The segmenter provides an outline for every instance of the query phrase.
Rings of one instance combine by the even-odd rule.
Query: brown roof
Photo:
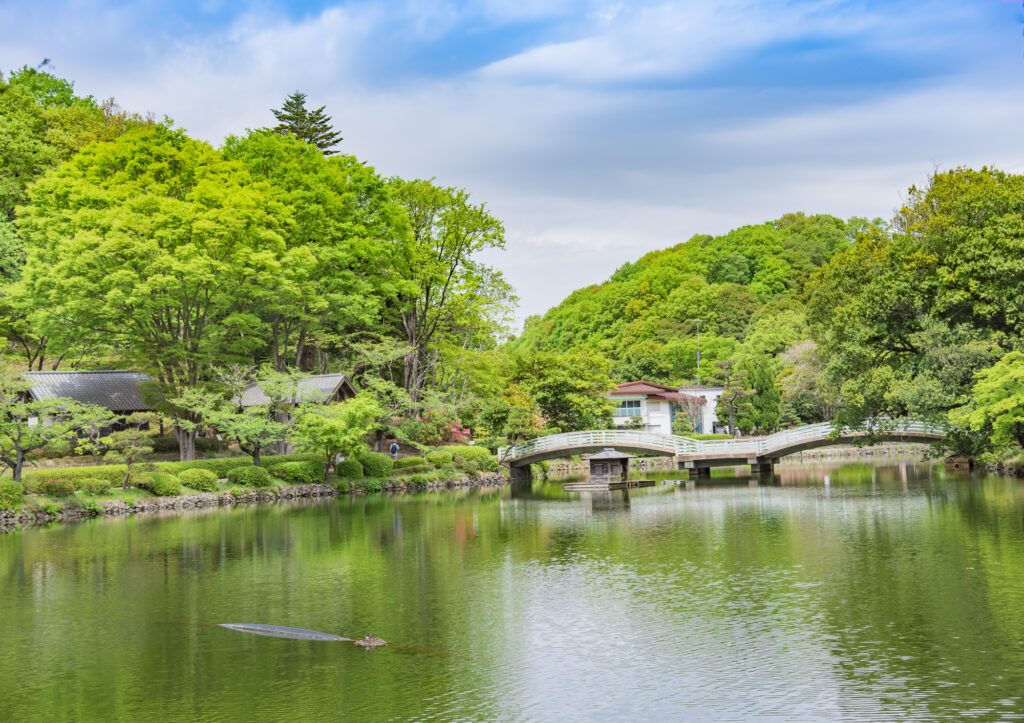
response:
[[[666,392],[676,392],[678,388],[639,380],[625,383],[618,384],[616,389],[611,392],[612,395],[633,394],[660,394]]]

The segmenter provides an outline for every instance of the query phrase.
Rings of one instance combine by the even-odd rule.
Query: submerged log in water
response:
[[[353,639],[338,636],[331,634],[308,630],[274,625],[254,624],[218,624],[222,627],[234,630],[265,636],[294,639],[339,642],[354,642]]]

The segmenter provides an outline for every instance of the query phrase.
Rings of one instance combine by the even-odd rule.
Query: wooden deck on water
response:
[[[604,482],[589,482],[591,481],[567,483],[563,485],[563,489],[567,491],[600,491],[630,489],[645,487],[650,487],[655,485],[655,480],[622,480],[624,481]]]

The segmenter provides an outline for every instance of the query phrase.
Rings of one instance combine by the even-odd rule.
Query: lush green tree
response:
[[[331,124],[331,118],[325,114],[325,105],[313,110],[306,108],[306,94],[296,91],[287,97],[280,109],[271,109],[279,123],[273,130],[280,135],[291,135],[318,148],[326,157],[335,153],[334,147],[343,139],[340,132],[335,132]]]
[[[606,428],[611,425],[615,404],[606,396],[614,387],[610,363],[603,355],[585,347],[577,347],[564,354],[541,352],[513,358],[510,382],[525,391],[549,427],[561,432]]]
[[[1007,354],[992,366],[978,372],[968,405],[951,413],[950,421],[954,424],[990,435],[991,442],[998,445],[1014,442],[1024,449],[1024,353],[1015,351]]]
[[[126,489],[132,473],[132,466],[153,452],[152,441],[158,430],[153,426],[154,415],[147,413],[134,413],[125,419],[124,429],[114,431],[100,439],[100,444],[107,450],[103,458],[109,463],[124,464],[126,469],[121,486]]]
[[[477,261],[473,256],[484,249],[504,247],[504,230],[500,222],[488,212],[485,205],[472,205],[465,190],[437,186],[426,180],[405,181],[394,179],[393,184],[394,197],[403,207],[409,222],[408,233],[392,268],[402,283],[396,305],[397,321],[410,350],[405,359],[403,385],[410,394],[414,403],[419,401],[426,382],[433,374],[437,357],[430,347],[439,338],[453,333],[468,320],[491,329],[497,335],[509,305],[514,299],[511,289],[499,272]]]
[[[326,405],[312,404],[303,405],[298,413],[293,433],[293,440],[298,448],[319,453],[324,461],[324,480],[339,457],[351,457],[367,448],[365,438],[382,412],[373,395],[365,392],[344,402]]]
[[[747,412],[750,407],[750,398],[754,393],[748,386],[745,372],[735,359],[715,362],[716,376],[716,381],[723,386],[724,390],[717,400],[716,413],[719,419],[728,418],[730,434],[735,435],[739,427],[736,420],[744,420]]]
[[[277,288],[286,274],[298,274],[309,262],[308,252],[286,249],[282,236],[291,222],[288,211],[265,185],[211,148],[163,125],[132,130],[114,142],[92,145],[31,187],[31,202],[20,210],[19,223],[29,253],[22,282],[37,306],[49,312],[34,329],[37,336],[69,325],[84,335],[101,334],[121,345],[131,360],[154,375],[169,398],[208,377],[211,369],[232,361],[243,361],[265,349],[259,311],[278,301]],[[183,460],[195,457],[192,439],[185,426],[175,425]]]
[[[778,427],[780,419],[781,392],[776,382],[776,370],[774,360],[763,354],[746,355],[742,360],[741,364],[744,382],[750,394],[748,401],[744,406],[742,417],[739,423],[740,428],[747,430],[752,429],[762,433],[769,433]],[[731,394],[732,390],[727,389],[725,394]]]
[[[35,400],[28,395],[28,385],[15,370],[8,366],[0,372],[0,461],[11,470],[14,481],[20,482],[24,465],[28,454],[46,445],[74,441],[80,428],[92,426],[105,410],[69,399],[62,398]]]

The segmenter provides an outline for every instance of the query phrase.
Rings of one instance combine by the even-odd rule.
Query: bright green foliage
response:
[[[0,480],[0,510],[11,511],[15,511],[20,508],[24,489],[20,483],[9,480]]]
[[[271,475],[276,478],[295,484],[315,484],[323,481],[322,472],[319,464],[315,462],[286,462],[269,468]]]
[[[781,393],[776,381],[775,365],[771,358],[762,353],[744,357],[741,363],[743,370],[745,383],[751,394],[749,401],[738,421],[739,427],[745,431],[753,430],[758,433],[770,433],[778,427],[780,419],[780,411]]]
[[[358,479],[364,477],[364,471],[362,466],[357,459],[348,459],[337,463],[336,468],[337,477],[345,479]]]
[[[217,487],[218,478],[216,474],[210,470],[193,468],[183,470],[178,473],[178,478],[183,485],[192,489],[204,492],[209,492],[216,491]]]
[[[232,468],[227,474],[227,480],[230,484],[261,488],[271,486],[271,477],[269,473],[265,468],[251,465]]]
[[[144,413],[135,413],[125,419],[126,428],[112,433],[102,438],[100,442],[106,451],[103,458],[109,462],[118,463],[125,465],[124,477],[121,481],[122,488],[127,488],[133,465],[147,455],[152,453],[151,441],[157,431],[152,425],[154,418],[152,414]]]
[[[363,393],[347,401],[328,405],[305,404],[300,408],[294,429],[293,441],[298,448],[319,453],[322,461],[325,480],[331,466],[337,456],[350,457],[365,449],[364,438],[373,427],[380,410],[375,398],[371,394]]]
[[[88,479],[100,479],[109,487],[120,486],[125,475],[126,469],[125,465],[103,465],[99,466],[79,467],[64,468],[59,470],[31,469],[24,471],[23,482],[26,488],[31,491],[37,490],[40,483],[46,479],[58,478],[70,481],[78,490],[80,483]]]
[[[825,365],[824,376],[830,385],[841,388],[842,403],[836,417],[841,422],[855,425],[874,415],[908,416],[942,419],[968,399],[975,372],[990,367],[1008,351],[1017,350],[1024,327],[1024,176],[1011,176],[998,171],[958,169],[934,175],[927,189],[911,188],[908,203],[895,218],[895,234],[882,227],[865,228],[853,249],[836,256],[808,282],[809,319]]]
[[[526,392],[549,427],[562,432],[606,428],[611,424],[615,404],[604,396],[614,388],[610,373],[610,363],[603,355],[585,347],[577,347],[563,354],[540,352],[513,357],[510,382],[519,386]]]
[[[392,474],[394,467],[394,463],[390,456],[386,454],[369,452],[359,453],[357,458],[363,468],[365,475],[369,477],[376,477],[385,478]]]
[[[130,131],[114,142],[90,146],[32,187],[29,204],[19,211],[19,226],[29,251],[23,281],[38,305],[48,308],[52,322],[38,321],[38,329],[53,335],[110,335],[133,355],[133,361],[152,372],[166,392],[175,392],[198,383],[213,367],[261,350],[260,320],[252,309],[274,301],[281,278],[288,273],[301,273],[309,254],[288,252],[281,233],[290,223],[289,214],[267,187],[210,147],[162,125]],[[184,458],[191,456],[186,434],[178,434]]]
[[[0,369],[0,461],[11,469],[14,481],[20,482],[26,457],[31,452],[46,446],[72,441],[80,429],[98,418],[106,415],[107,411],[94,405],[82,404],[73,400],[60,398],[28,401],[27,385],[15,371],[9,368]],[[47,423],[35,423],[35,420],[46,420]]]
[[[38,493],[43,495],[60,498],[73,496],[75,491],[74,487],[72,483],[62,479],[47,479],[38,484]]]
[[[394,461],[394,465],[396,469],[405,469],[422,465],[426,462],[423,457],[408,457],[400,458]]]
[[[504,229],[500,221],[487,212],[486,205],[472,205],[465,190],[437,186],[426,180],[405,181],[392,179],[393,197],[404,209],[410,225],[400,252],[395,256],[393,271],[398,281],[397,322],[409,348],[405,357],[403,386],[410,394],[414,403],[418,402],[432,368],[429,350],[432,344],[444,338],[456,340],[474,348],[491,343],[499,333],[514,294],[499,272],[475,260],[473,256],[483,250],[504,247]]]
[[[429,463],[438,468],[451,465],[453,460],[454,455],[450,452],[446,451],[434,451],[426,454],[426,459]]]
[[[611,362],[615,381],[643,380],[671,384],[696,380],[696,320],[700,320],[702,363],[700,377],[704,382],[712,376],[714,363],[733,357],[737,344],[748,336],[752,322],[760,319],[760,346],[772,346],[776,355],[803,325],[801,318],[777,317],[786,309],[800,309],[799,304],[787,306],[787,301],[801,291],[808,274],[846,247],[864,224],[860,218],[845,222],[830,216],[787,215],[774,222],[740,228],[718,237],[697,235],[687,242],[646,256],[617,270],[607,282],[576,291],[542,318],[529,317],[523,335],[512,343],[514,350],[566,351],[582,343],[604,354]],[[769,335],[771,321],[783,321],[783,328]],[[791,343],[797,343],[808,336],[806,328]],[[774,310],[774,320],[758,312]]]
[[[325,106],[310,110],[305,107],[306,94],[296,91],[287,97],[281,108],[271,111],[279,122],[273,131],[282,135],[291,135],[315,147],[328,156],[337,152],[332,149],[342,140],[341,134],[333,130],[330,117],[324,114]]]
[[[112,485],[109,481],[98,477],[88,477],[76,480],[73,483],[76,490],[91,495],[102,495],[109,491]]]
[[[150,481],[145,485],[145,489],[158,496],[176,496],[182,494],[182,485],[178,477],[172,474],[165,472],[153,472],[149,473]]]
[[[976,431],[987,432],[993,443],[999,445],[1014,442],[1024,448],[1024,353],[1014,351],[1007,354],[991,367],[978,372],[968,406],[951,413],[951,422]]]

